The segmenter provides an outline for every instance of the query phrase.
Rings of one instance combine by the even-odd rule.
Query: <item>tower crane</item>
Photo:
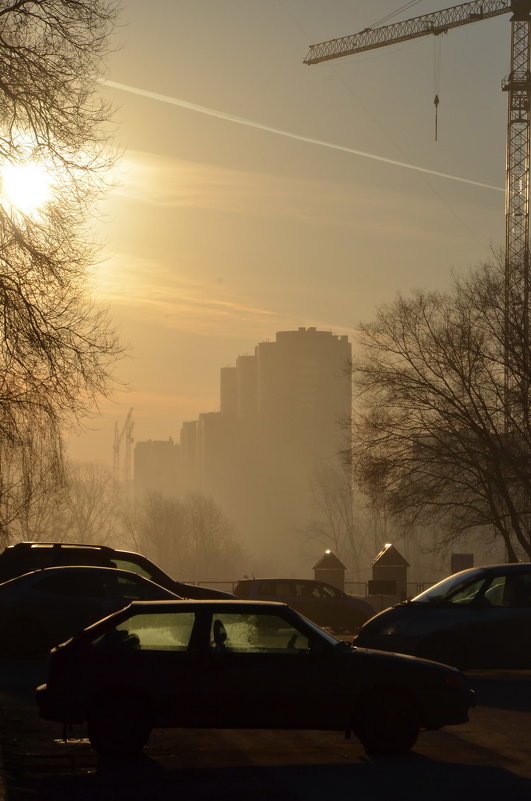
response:
[[[115,486],[120,485],[122,474],[121,449],[123,440],[125,439],[125,456],[123,464],[123,478],[126,489],[129,487],[131,479],[131,447],[134,440],[132,436],[134,425],[132,417],[133,409],[130,408],[123,425],[120,431],[117,423],[115,423],[113,450],[113,467]]]
[[[511,51],[509,76],[502,81],[502,90],[507,92],[508,100],[506,155],[505,210],[505,378],[506,399],[514,390],[522,397],[524,414],[528,415],[529,389],[529,205],[530,183],[530,116],[531,82],[530,66],[531,0],[476,0],[380,27],[367,28],[355,34],[311,45],[304,64],[311,65],[428,35],[439,36],[453,28],[511,12]],[[521,375],[520,386],[514,386],[510,364],[512,348],[507,344],[513,341],[512,331],[519,331],[524,343],[523,353],[519,354]]]

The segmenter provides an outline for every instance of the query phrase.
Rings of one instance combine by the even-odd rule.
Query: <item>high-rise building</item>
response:
[[[277,332],[275,341],[258,343],[253,354],[238,357],[235,367],[222,367],[220,411],[201,414],[195,423],[185,423],[181,436],[181,452],[188,465],[182,465],[185,486],[195,482],[198,489],[212,496],[236,526],[247,548],[279,570],[300,570],[301,554],[304,550],[301,532],[312,514],[311,482],[316,471],[325,464],[338,463],[340,451],[349,443],[349,423],[351,412],[350,344],[348,338],[312,328],[299,328],[298,330]],[[190,458],[191,427],[194,431],[194,453],[197,463]]]
[[[166,440],[150,440],[137,442],[134,451],[134,485],[135,497],[139,498],[149,492],[157,492],[169,497],[176,497],[180,492],[180,446],[170,438]]]

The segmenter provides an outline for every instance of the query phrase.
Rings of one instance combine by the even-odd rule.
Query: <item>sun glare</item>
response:
[[[8,164],[1,170],[2,184],[1,193],[12,206],[22,213],[28,215],[37,211],[50,199],[51,189],[51,177],[44,167],[31,161],[24,164]]]

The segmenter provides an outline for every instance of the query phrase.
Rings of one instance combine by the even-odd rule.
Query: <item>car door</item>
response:
[[[529,632],[531,625],[531,572],[507,571],[492,578],[485,590],[484,595],[486,603],[477,610],[477,623],[474,635],[476,641],[481,639],[477,646],[482,660],[480,665],[505,668],[531,668],[531,638]]]
[[[112,690],[125,688],[132,693],[136,691],[149,700],[153,714],[154,726],[193,726],[198,724],[198,706],[200,675],[194,642],[197,620],[196,611],[183,607],[183,611],[147,610],[133,611],[125,618],[119,617],[119,622],[107,629],[92,641],[90,663],[87,668],[92,696]]]
[[[525,668],[531,666],[531,643],[527,634],[531,621],[531,572],[501,570],[495,573],[481,577],[472,583],[456,590],[449,598],[449,605],[439,612],[441,619],[441,627],[458,633],[466,650],[467,660],[471,667]]]
[[[313,642],[304,626],[297,627],[290,619],[270,611],[225,611],[220,609],[212,615],[208,648],[204,654],[201,671],[202,677],[200,697],[201,718],[204,726],[262,728],[291,728],[320,727],[334,705],[332,701],[336,686],[329,669],[333,662]]]

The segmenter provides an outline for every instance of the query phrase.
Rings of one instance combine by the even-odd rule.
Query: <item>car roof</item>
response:
[[[80,571],[87,572],[95,571],[100,573],[117,574],[134,577],[138,580],[157,586],[171,594],[171,591],[148,578],[133,571],[111,567],[95,565],[62,565],[60,566],[53,566],[35,569],[14,577],[2,583],[4,584],[13,583],[31,576],[54,575]]]
[[[480,565],[468,568],[453,575],[471,575],[479,573],[516,572],[525,572],[531,570],[531,562],[519,562],[517,563],[500,563],[489,565]]]
[[[116,550],[109,546],[86,543],[56,542],[58,541],[23,541],[12,544],[6,549],[17,550],[45,548],[63,549],[84,549],[96,551],[111,552]]]
[[[136,600],[131,602],[128,608],[136,610],[152,611],[175,608],[176,609],[182,609],[183,607],[204,608],[212,607],[218,609],[222,608],[226,610],[248,608],[265,609],[270,608],[276,610],[281,609],[291,609],[288,605],[282,602],[236,599],[221,599],[185,599],[181,601],[165,600],[144,601]]]
[[[292,577],[288,578],[266,577],[258,577],[251,579],[242,579],[237,583],[243,583],[257,581],[285,582],[299,582],[310,583],[327,583],[320,580],[303,578]]]

